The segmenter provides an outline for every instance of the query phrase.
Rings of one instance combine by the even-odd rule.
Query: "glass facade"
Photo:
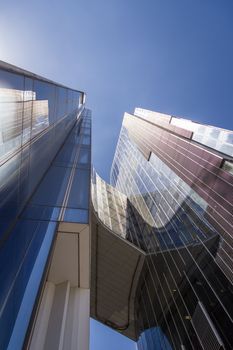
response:
[[[105,182],[93,169],[92,174],[91,193],[92,191],[92,203],[95,211],[102,224],[106,225],[108,228],[122,237],[127,238],[128,215],[127,206],[127,198],[124,194],[117,190],[113,187]]]
[[[0,246],[0,349],[22,349],[30,321],[45,278],[50,255],[56,236],[58,221],[89,223],[89,194],[91,151],[91,114],[89,110],[84,109],[83,100],[84,93],[61,86],[9,65],[2,63],[0,71],[0,176],[1,180],[0,191],[0,237],[1,241]]]
[[[140,247],[152,252],[156,249],[165,249],[182,246],[196,242],[200,239],[206,239],[215,234],[213,229],[204,216],[207,203],[188,185],[173,171],[154,154],[151,153],[149,161],[138,151],[136,146],[129,139],[126,128],[124,126],[121,132],[120,139],[114,161],[112,175],[112,183],[120,190],[127,195],[131,204],[131,216],[143,218],[139,224],[142,238],[147,241],[145,246],[142,241],[138,242]],[[129,226],[129,236],[138,230],[136,229],[130,230]],[[121,170],[117,175],[115,171],[116,167]],[[132,219],[132,226],[136,226]]]
[[[177,117],[151,111],[145,110],[140,108],[136,108],[134,114],[154,124],[158,125],[163,126],[167,129],[173,130],[186,130],[187,136],[190,131],[190,138],[193,140],[198,142],[203,145],[218,151],[228,156],[233,157],[233,131],[227,130],[212,126],[202,124],[185,119]],[[178,129],[175,128],[178,127]]]
[[[159,113],[136,109],[135,115],[125,114],[121,131],[111,170],[111,186],[107,185],[95,175],[94,180],[97,190],[93,191],[93,199],[95,214],[112,231],[116,230],[123,238],[145,253],[141,255],[144,262],[137,280],[134,294],[132,298],[133,310],[129,327],[134,327],[134,337],[140,350],[159,349],[232,349],[233,345],[232,331],[233,313],[232,265],[233,181],[230,153],[222,147],[216,147],[204,138],[197,144],[195,130],[186,127],[186,123],[172,123],[173,118]],[[123,216],[119,216],[119,208],[113,205],[115,196],[121,198]],[[220,138],[228,142],[231,132],[219,129],[218,135],[228,135]],[[215,128],[203,126],[210,137],[216,137]],[[120,269],[120,263],[115,263],[114,268]],[[117,218],[117,225],[113,224],[112,218]],[[129,336],[126,329],[124,334]]]
[[[183,127],[184,128],[193,131],[193,140],[198,142],[211,148],[219,151],[223,153],[232,157],[233,155],[233,132],[231,131],[207,125],[204,125],[180,118],[172,117],[171,124]]]
[[[111,186],[103,181],[91,167],[91,113],[84,105],[85,96],[83,92],[70,89],[2,62],[0,66],[0,298],[0,349],[20,349],[31,344],[33,330],[38,326],[35,340],[40,344],[41,332],[37,315],[41,312],[46,319],[41,300],[46,295],[43,288],[53,284],[56,296],[49,301],[56,321],[56,311],[60,308],[60,325],[67,314],[60,302],[59,291],[64,287],[64,302],[68,301],[65,293],[70,293],[66,329],[66,341],[70,343],[70,336],[73,330],[81,287],[89,293],[89,249],[91,249],[91,315],[97,319],[136,341],[139,350],[164,349],[168,350],[181,349],[231,350],[233,346],[232,324],[233,320],[233,229],[233,173],[232,132],[159,113],[136,108],[134,115],[125,114],[121,131],[111,170]],[[48,338],[46,329],[43,336],[44,344],[54,338],[53,331]],[[63,269],[65,264],[59,260],[61,255],[66,259],[67,275]],[[49,280],[48,275],[53,264],[53,281]],[[91,219],[91,246],[89,240],[89,223]],[[54,326],[52,318],[48,319],[50,330]],[[86,305],[89,311],[89,295]]]

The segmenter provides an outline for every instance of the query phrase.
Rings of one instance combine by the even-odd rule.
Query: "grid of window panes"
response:
[[[0,210],[0,217],[1,221],[0,236],[4,235],[5,231],[10,224],[23,207],[26,201],[30,196],[50,164],[56,153],[63,143],[71,128],[74,124],[76,120],[78,111],[80,107],[81,96],[80,92],[59,86],[42,80],[16,73],[10,72],[0,69],[0,177],[1,181],[0,200],[1,205]]]
[[[232,271],[233,269],[232,250],[233,243],[232,238],[233,218],[232,214],[233,210],[233,178],[229,170],[228,162],[224,161],[224,156],[219,153],[208,150],[193,142],[162,129],[130,115],[126,115],[123,122],[127,129],[132,140],[136,143],[139,150],[144,154],[146,158],[150,157],[150,153],[153,152],[193,189],[208,203],[205,214],[206,219],[213,225],[220,234],[222,243],[219,248],[216,260],[233,284],[233,276]],[[227,165],[228,170],[224,169]]]
[[[92,175],[92,202],[96,213],[101,222],[114,232],[125,238],[127,233],[127,197],[113,187],[108,184],[102,179],[99,176],[93,168]]]
[[[165,126],[168,125],[172,125],[177,126],[183,129],[189,130],[193,132],[192,139],[198,142],[211,148],[221,152],[229,156],[233,157],[233,132],[229,130],[225,130],[217,127],[206,125],[201,124],[193,121],[168,115],[147,110],[139,108],[135,108],[135,114],[149,121],[156,123],[161,123]]]
[[[48,171],[23,213],[23,217],[29,219],[31,218],[43,220],[57,220],[71,222],[89,223],[89,205],[91,158],[91,112],[84,108],[75,126],[72,130],[55,158]]]
[[[225,154],[233,157],[233,132],[229,130],[226,130],[212,126],[204,125],[194,122],[190,120],[186,120],[181,118],[172,117],[171,122],[172,125],[176,125],[192,131],[193,131],[193,135],[192,139],[200,143],[209,147],[217,150]]]
[[[81,96],[80,92],[66,88],[44,81],[0,69],[0,157],[0,161],[34,137],[47,128],[55,125],[60,120],[67,117],[68,114],[77,110],[80,104]]]
[[[189,244],[207,239],[216,233],[204,216],[207,205],[207,203],[167,166],[155,154],[151,154],[149,161],[140,153],[135,145],[129,140],[126,128],[122,127],[120,138],[114,160],[111,177],[112,184],[115,184],[116,188],[127,195],[131,204],[131,210],[138,219],[140,230],[147,242],[147,249],[153,251],[155,246],[159,245],[160,249],[176,247]]]
[[[148,160],[141,154],[136,145],[129,137],[127,129],[123,126],[121,132],[111,171],[111,183],[119,190],[128,196],[130,205],[128,205],[128,217],[133,219],[133,223],[130,227],[130,234],[135,233],[135,237],[131,237],[132,241],[137,244],[148,253],[143,273],[141,277],[141,283],[138,287],[137,301],[138,305],[137,318],[139,334],[146,329],[161,327],[161,332],[169,339],[169,344],[174,350],[183,347],[189,349],[199,349],[200,343],[197,325],[191,321],[200,301],[203,303],[208,318],[205,327],[211,329],[213,334],[217,334],[215,341],[219,338],[224,342],[226,349],[231,349],[233,342],[231,331],[233,316],[232,302],[233,298],[232,285],[219,261],[218,250],[222,243],[223,239],[205,217],[208,206],[204,200],[156,155],[151,153]],[[161,335],[158,349],[164,349],[164,337]],[[209,348],[211,341],[207,341]],[[149,148],[145,139],[145,145]]]
[[[1,67],[0,72],[0,211],[0,321],[0,348],[21,349],[30,319],[34,304],[55,235],[57,222],[62,208],[66,219],[66,208],[82,211],[76,213],[76,221],[87,222],[88,214],[89,183],[90,165],[90,156],[86,149],[89,139],[85,140],[83,145],[78,140],[81,136],[80,127],[83,117],[81,113],[83,107],[81,103],[83,93],[60,86],[26,73],[20,73],[20,69],[8,71]],[[74,179],[82,190],[74,199],[69,197],[70,202],[63,202],[67,184],[72,172]],[[61,155],[59,151],[66,147],[66,151]],[[73,156],[79,166],[75,167]],[[77,180],[75,172],[78,168]],[[71,151],[72,147],[77,149]]]

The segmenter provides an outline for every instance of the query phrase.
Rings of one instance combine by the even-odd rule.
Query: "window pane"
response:
[[[68,207],[75,208],[88,208],[89,198],[89,170],[77,169],[75,172],[74,180],[73,181],[68,202]]]

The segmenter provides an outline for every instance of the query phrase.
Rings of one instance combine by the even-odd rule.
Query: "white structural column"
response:
[[[89,283],[90,275],[90,254],[89,225],[76,224],[60,223],[57,238],[50,268],[43,294],[29,348],[31,350],[89,350],[89,328],[90,306],[90,287]]]
[[[70,301],[68,307],[67,320],[66,324],[64,341],[63,346],[64,349],[89,349],[89,324],[90,302],[90,291],[86,289],[79,288],[71,288],[70,295]]]
[[[50,315],[55,291],[55,284],[50,282],[46,282],[46,285],[44,291],[42,300],[37,318],[37,319],[32,339],[30,346],[30,349],[39,350],[44,348],[47,330],[49,322]]]
[[[55,287],[55,291],[49,321],[44,348],[45,350],[54,349],[62,350],[63,348],[64,337],[64,333],[66,322],[68,304],[69,300],[70,288],[70,282],[66,282],[59,284]]]

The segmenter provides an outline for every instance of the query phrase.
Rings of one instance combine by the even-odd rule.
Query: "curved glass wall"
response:
[[[107,183],[98,175],[94,169],[92,171],[92,181],[91,185],[92,201],[94,209],[98,217],[104,225],[105,225],[111,230],[126,239],[127,233],[127,224],[128,220],[127,209],[127,197],[123,194]]]
[[[232,264],[230,256],[231,248],[230,236],[224,232],[213,217],[213,210],[217,204],[222,217],[221,224],[228,216],[229,204],[227,200],[232,181],[231,175],[221,170],[221,156],[216,154],[212,156],[208,151],[199,149],[200,158],[199,162],[194,157],[194,149],[190,141],[184,141],[188,151],[181,149],[181,136],[152,125],[133,116],[126,115],[123,123],[111,171],[111,184],[127,197],[127,238],[147,253],[143,270],[137,289],[135,306],[139,343],[139,348],[151,349],[150,338],[156,337],[154,348],[164,349],[164,338],[169,349],[210,349],[214,346],[218,349],[231,349],[233,345],[231,330],[233,320],[232,305],[233,292],[230,271]],[[189,180],[186,167],[192,169],[194,180]],[[202,166],[202,157],[208,157],[205,161],[206,167]],[[173,146],[173,160],[168,154]],[[212,190],[214,198],[216,202],[212,201]],[[224,195],[226,199],[226,204],[222,199]],[[221,179],[222,184],[217,186]],[[206,333],[202,332],[205,327]]]
[[[137,148],[129,138],[127,130],[123,125],[121,132],[120,139],[114,160],[111,176],[111,181],[116,187],[119,190],[127,195],[131,205],[128,205],[132,217],[136,217],[137,225],[140,227],[141,235],[146,242],[145,246],[140,247],[152,252],[156,249],[169,249],[194,243],[201,240],[205,240],[216,234],[215,230],[205,218],[205,213],[207,206],[207,202],[203,199],[173,171],[154,154],[151,153],[149,161],[139,152]],[[139,243],[143,244],[140,239]]]

